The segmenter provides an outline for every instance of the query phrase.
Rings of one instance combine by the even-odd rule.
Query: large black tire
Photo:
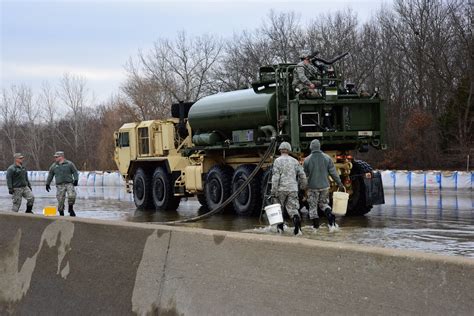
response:
[[[174,197],[173,191],[171,175],[167,173],[166,169],[162,167],[157,167],[154,172],[152,180],[152,198],[155,209],[160,211],[169,210],[173,211],[177,209],[179,205],[180,201],[180,197]]]
[[[248,216],[256,214],[259,214],[262,203],[261,186],[261,172],[259,171],[246,187],[233,201],[233,206],[235,211],[237,215],[244,216]],[[232,193],[239,189],[242,185],[249,177],[256,167],[257,166],[249,164],[245,164],[240,166],[235,170],[232,181]]]
[[[372,171],[372,167],[364,161],[358,160],[354,160],[352,169],[350,175],[352,183],[352,190],[353,192],[349,199],[348,203],[348,207],[347,211],[346,216],[361,216],[366,214],[371,211],[373,205],[367,205],[366,196],[366,189],[364,181],[364,174]]]
[[[153,203],[151,189],[151,178],[142,168],[138,168],[134,176],[133,183],[133,195],[135,204],[138,209],[142,210],[146,210],[153,209]]]
[[[216,165],[211,168],[207,174],[205,186],[205,190],[206,202],[209,210],[214,210],[219,207],[230,197],[232,188],[232,178],[233,170],[230,166],[224,165],[225,166]],[[228,210],[232,208],[232,204],[230,202],[225,209]]]

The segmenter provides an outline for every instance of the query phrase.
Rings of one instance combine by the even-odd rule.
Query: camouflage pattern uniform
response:
[[[56,196],[58,203],[58,211],[64,211],[65,207],[65,204],[66,194],[67,192],[68,201],[68,205],[74,205],[75,203],[76,198],[76,194],[74,186],[72,183],[64,183],[62,184],[58,184],[56,185],[57,193],[56,191]]]
[[[297,64],[294,72],[294,76],[292,85],[295,90],[299,91],[300,95],[311,97],[315,97],[319,96],[319,92],[314,89],[310,89],[309,86],[313,82],[317,87],[321,83],[317,81],[312,81],[308,78],[316,78],[318,73],[318,69],[310,63],[308,64],[302,61]]]
[[[9,191],[13,191],[12,198],[12,211],[18,212],[23,198],[27,199],[27,208],[31,210],[34,203],[34,196],[31,190],[31,185],[29,181],[27,172],[26,168],[21,165],[13,164],[7,169],[7,184]]]
[[[282,208],[287,210],[287,212],[291,218],[298,214],[299,207],[298,194],[298,185],[301,189],[305,189],[307,181],[302,167],[296,159],[287,155],[282,155],[274,161],[272,173],[272,196],[281,204]]]
[[[309,215],[310,219],[313,219],[318,218],[318,207],[322,210],[330,209],[329,200],[329,188],[325,188],[327,189],[309,189],[308,192],[307,199],[309,207]]]
[[[318,218],[318,212],[317,214],[318,205],[321,210],[330,212],[331,208],[329,205],[329,191],[330,183],[329,185],[328,174],[336,182],[339,187],[343,186],[331,157],[324,153],[320,149],[320,144],[319,140],[313,140],[310,145],[311,155],[305,158],[304,165],[304,171],[308,178],[308,203],[310,207],[309,213],[310,219],[314,219]]]
[[[70,160],[66,160],[62,163],[55,162],[51,165],[46,183],[47,186],[49,186],[54,176],[57,190],[56,197],[58,201],[58,211],[63,213],[65,206],[66,192],[68,197],[68,205],[74,205],[76,198],[76,194],[75,189],[73,183],[77,183],[78,179],[78,172],[76,166]]]

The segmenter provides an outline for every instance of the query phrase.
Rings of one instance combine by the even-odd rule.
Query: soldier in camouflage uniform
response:
[[[332,213],[332,209],[329,205],[329,185],[328,174],[336,182],[339,188],[344,189],[344,187],[337,172],[334,164],[330,156],[321,151],[319,140],[315,139],[310,144],[311,155],[305,158],[304,165],[304,171],[308,178],[308,193],[309,215],[313,222],[313,229],[319,229],[318,207],[324,212],[328,220],[329,227],[331,231],[336,229],[337,225],[335,221],[335,217]]]
[[[8,167],[6,176],[8,189],[10,194],[12,195],[12,211],[18,212],[23,198],[27,199],[27,204],[26,213],[33,213],[32,209],[34,202],[34,196],[31,190],[31,185],[29,181],[27,172],[26,168],[22,165],[24,157],[21,153],[14,153],[14,164]]]
[[[320,94],[317,88],[321,83],[317,81],[311,81],[310,78],[316,79],[318,73],[318,69],[311,63],[310,58],[310,52],[306,51],[303,51],[300,56],[301,61],[297,65],[293,74],[294,76],[292,84],[296,92],[298,92],[299,96],[310,98],[320,97]]]
[[[291,150],[291,145],[283,141],[279,147],[281,154],[274,162],[272,172],[272,184],[271,195],[281,204],[282,208],[287,210],[288,215],[292,218],[295,227],[294,232],[295,235],[301,232],[301,222],[299,214],[298,187],[301,189],[306,189],[307,179],[302,167],[296,159],[288,155]],[[279,224],[278,229],[283,231],[283,224]]]
[[[74,187],[78,185],[78,172],[76,166],[71,161],[64,159],[64,152],[59,151],[54,154],[55,161],[50,167],[45,189],[50,192],[50,184],[54,176],[57,190],[56,196],[58,201],[58,209],[60,216],[64,216],[66,193],[68,197],[68,211],[71,216],[76,216],[73,208],[76,197],[76,193]]]

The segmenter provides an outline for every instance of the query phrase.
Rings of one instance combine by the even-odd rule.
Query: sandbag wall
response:
[[[472,190],[474,179],[474,172],[454,171],[417,171],[395,170],[382,170],[381,173],[384,186],[384,189],[431,190]],[[125,182],[118,171],[107,172],[101,171],[81,171],[79,174],[79,186],[124,186]],[[28,171],[30,182],[35,183],[44,183],[48,175],[48,171]],[[6,182],[6,171],[0,171],[0,183]]]
[[[118,171],[107,172],[101,171],[79,171],[79,186],[124,186],[125,182]],[[28,177],[31,183],[36,184],[42,184],[46,182],[48,175],[48,171],[28,171]],[[6,171],[0,171],[0,183],[6,182]],[[53,183],[54,185],[54,178]]]

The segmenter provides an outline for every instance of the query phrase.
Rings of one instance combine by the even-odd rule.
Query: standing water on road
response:
[[[310,227],[309,220],[304,221],[303,234],[302,238],[379,246],[383,247],[414,250],[449,255],[459,255],[474,258],[474,207],[471,191],[434,191],[430,192],[420,191],[386,191],[385,196],[386,204],[377,206],[364,217],[339,218],[340,231],[329,233],[327,225],[323,225],[315,234]],[[177,211],[161,212],[135,210],[132,196],[120,187],[78,187],[78,198],[76,202],[77,217],[140,222],[162,222],[193,217],[208,212],[193,198],[183,199]],[[228,213],[216,215],[200,222],[184,224],[183,226],[222,230],[269,234],[277,234],[275,230],[268,226],[265,217],[260,224],[258,217],[241,217]],[[55,189],[47,193],[43,186],[37,186],[32,188],[35,196],[34,212],[39,214],[46,205],[56,205]],[[11,207],[11,198],[4,185],[0,189],[1,212],[9,212]],[[293,238],[292,229],[287,229],[283,235]],[[26,203],[23,201],[20,212],[24,212]],[[324,218],[320,220],[324,224],[328,222]]]

